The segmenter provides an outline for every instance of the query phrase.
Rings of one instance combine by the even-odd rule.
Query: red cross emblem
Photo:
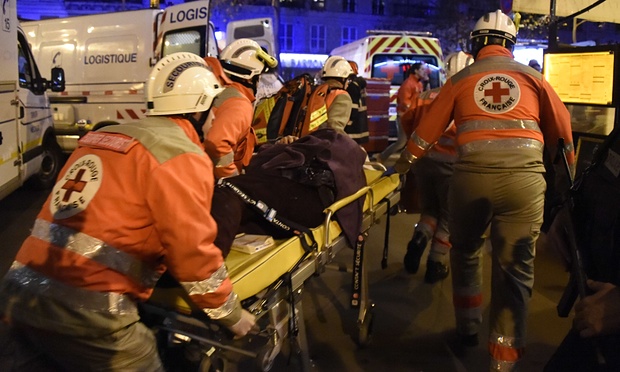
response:
[[[75,178],[66,182],[62,187],[66,191],[63,198],[63,202],[67,202],[70,198],[71,194],[75,191],[76,192],[82,192],[86,186],[87,182],[81,180],[86,170],[84,169],[80,169],[77,174]]]
[[[501,88],[501,84],[498,82],[493,82],[492,85],[492,89],[484,89],[485,97],[489,96],[493,97],[493,103],[500,103],[502,102],[501,97],[505,95],[509,95],[511,91],[507,88]]]

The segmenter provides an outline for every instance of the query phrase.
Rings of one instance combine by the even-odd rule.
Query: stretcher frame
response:
[[[301,371],[310,371],[311,363],[304,322],[302,295],[305,282],[312,277],[321,275],[325,270],[333,268],[332,261],[344,248],[362,248],[354,254],[360,255],[356,265],[346,271],[353,274],[353,279],[357,286],[357,297],[352,297],[352,306],[359,308],[356,324],[358,329],[357,344],[363,347],[370,341],[374,303],[370,300],[363,247],[351,247],[334,218],[337,211],[365,196],[361,230],[361,237],[368,236],[370,228],[379,222],[382,216],[388,216],[399,207],[401,180],[397,174],[383,176],[385,169],[380,163],[366,163],[374,168],[365,170],[368,185],[354,194],[335,202],[324,210],[325,218],[323,224],[311,230],[317,245],[315,249],[309,252],[304,251],[298,237],[277,241],[276,247],[261,256],[249,255],[232,251],[226,260],[233,287],[246,309],[256,315],[262,331],[234,341],[227,331],[209,319],[200,310],[192,309],[191,302],[179,291],[175,291],[174,300],[170,300],[170,295],[157,290],[151,300],[143,307],[157,330],[165,335],[165,347],[180,347],[199,344],[201,350],[200,371],[209,371],[215,365],[220,370],[226,370],[224,364],[237,362],[242,358],[251,358],[259,371],[267,371],[271,369],[276,358],[287,346],[282,340],[288,340],[288,357],[295,356]],[[277,254],[293,252],[284,260],[290,267],[281,268],[282,273],[269,272],[268,261],[277,259]],[[384,259],[387,254],[388,219],[384,251]]]

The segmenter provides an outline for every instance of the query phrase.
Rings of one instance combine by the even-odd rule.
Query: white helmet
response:
[[[147,115],[168,115],[190,113],[207,111],[211,106],[214,99],[223,89],[215,75],[208,68],[204,60],[197,55],[186,52],[180,52],[171,54],[158,61],[152,70],[146,85]]]
[[[460,71],[464,68],[472,64],[474,61],[473,57],[469,54],[461,51],[450,54],[446,60],[446,70],[447,78],[451,77]]]
[[[327,78],[331,77],[336,78],[348,78],[351,74],[355,74],[349,62],[345,58],[338,56],[331,56],[324,63],[321,75],[323,78]]]
[[[230,75],[236,76],[245,79],[250,79],[266,71],[270,68],[275,68],[278,63],[276,59],[263,50],[256,41],[249,39],[237,39],[223,49],[220,55],[220,59],[223,69]]]
[[[517,30],[515,25],[511,18],[504,14],[500,9],[496,11],[489,13],[480,18],[475,25],[473,30],[470,35],[472,53],[475,59],[480,49],[485,46],[494,44],[503,46],[512,51],[513,47],[517,40]]]

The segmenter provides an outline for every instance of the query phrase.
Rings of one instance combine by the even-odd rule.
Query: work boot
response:
[[[428,260],[426,269],[425,278],[425,282],[431,284],[435,283],[444,279],[449,275],[449,267],[441,262],[430,260]]]
[[[479,342],[477,334],[467,335],[462,335],[457,333],[456,335],[449,338],[448,343],[449,347],[456,356],[460,358],[465,358],[471,355],[471,352],[478,346]]]
[[[478,335],[476,332],[476,334],[466,335],[458,335],[459,341],[460,344],[465,347],[474,347],[478,346],[479,342]]]
[[[420,231],[415,231],[414,236],[408,244],[406,254],[404,258],[404,266],[406,271],[413,274],[417,273],[422,255],[427,245],[428,239],[424,233]]]

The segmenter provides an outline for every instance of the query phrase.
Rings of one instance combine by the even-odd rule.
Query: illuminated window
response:
[[[163,56],[178,52],[190,52],[199,55],[204,55],[204,47],[202,44],[203,39],[201,36],[200,31],[196,30],[180,30],[182,31],[169,33],[164,36],[163,51]]]
[[[280,44],[280,48],[282,52],[289,52],[293,51],[294,42],[293,31],[293,24],[283,23],[281,26],[280,39],[279,37]]]
[[[356,9],[356,5],[355,0],[343,0],[343,12],[354,13]]]
[[[324,25],[312,25],[311,27],[310,44],[310,48],[312,53],[324,53],[326,49],[326,29]]]
[[[357,38],[357,29],[354,27],[343,26],[341,30],[341,45],[343,45],[351,42],[356,40]]]
[[[372,14],[375,15],[384,15],[385,4],[383,0],[372,0]]]
[[[311,9],[314,10],[324,10],[325,8],[325,0],[311,0]]]

